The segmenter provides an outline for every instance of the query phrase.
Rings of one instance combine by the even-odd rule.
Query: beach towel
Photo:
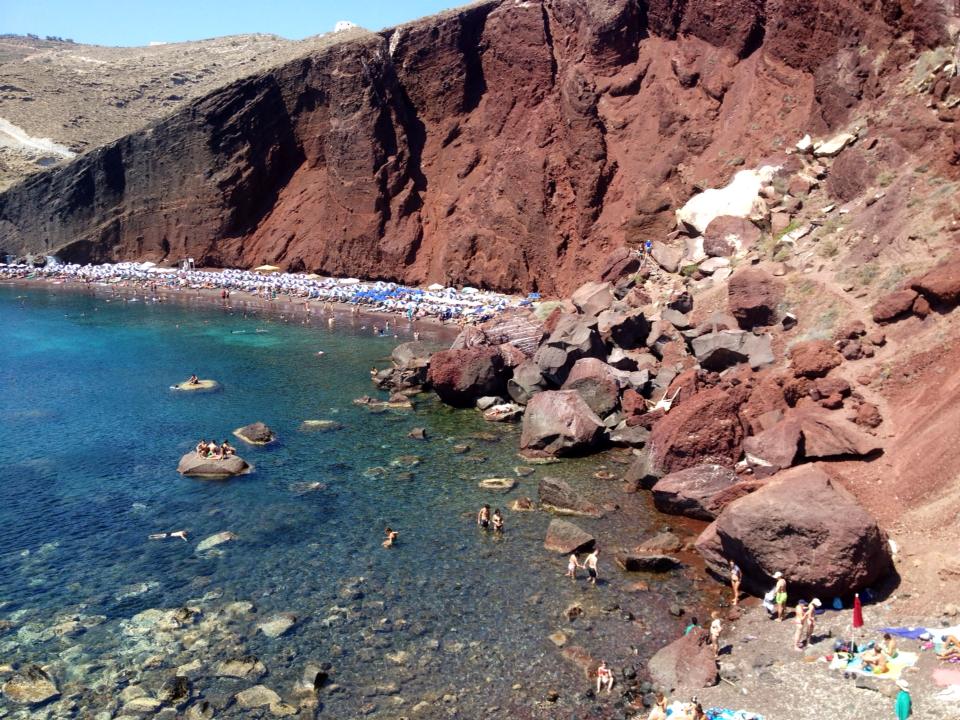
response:
[[[887,672],[880,674],[867,670],[863,668],[861,653],[856,654],[851,659],[847,656],[841,657],[839,654],[835,655],[829,666],[829,670],[841,670],[845,672],[852,672],[871,678],[897,680],[905,668],[914,666],[918,658],[917,652],[899,651],[896,656],[889,661]]]
[[[710,708],[705,710],[708,720],[764,720],[763,716],[747,711],[716,708]]]
[[[933,675],[933,679],[935,684],[942,687],[954,685],[960,686],[960,670],[943,668],[934,670]]]
[[[912,639],[920,639],[920,637],[928,632],[927,628],[923,627],[886,627],[884,628],[880,628],[880,633],[888,633],[892,635]]]
[[[952,702],[960,701],[960,685],[950,685],[950,686],[941,691],[937,692],[934,696],[937,700]]]

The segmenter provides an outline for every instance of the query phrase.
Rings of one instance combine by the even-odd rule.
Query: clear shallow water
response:
[[[177,667],[198,660],[192,691],[211,701],[221,717],[270,715],[266,710],[242,710],[231,698],[256,682],[212,677],[209,668],[225,657],[257,655],[270,673],[260,681],[297,706],[296,684],[308,662],[330,662],[335,691],[321,694],[325,717],[400,717],[422,702],[418,717],[584,716],[593,711],[577,705],[576,693],[587,688],[582,674],[546,638],[559,627],[571,632],[572,640],[622,667],[653,650],[680,623],[666,614],[665,603],[690,591],[684,577],[669,577],[649,593],[622,594],[633,578],[615,572],[609,555],[601,568],[609,583],[592,590],[562,577],[564,561],[542,550],[549,515],[506,512],[507,534],[500,540],[476,531],[472,515],[483,501],[505,509],[512,497],[535,496],[541,474],[564,475],[598,500],[617,501],[629,510],[602,521],[576,520],[599,536],[637,542],[658,523],[640,496],[622,496],[614,483],[590,480],[598,461],[582,460],[539,468],[505,496],[478,489],[479,478],[515,475],[517,428],[487,424],[473,411],[454,411],[424,397],[413,411],[373,412],[350,401],[373,390],[367,370],[386,361],[397,339],[371,336],[368,319],[340,316],[332,332],[319,317],[311,325],[206,306],[201,308],[0,286],[0,423],[8,440],[0,448],[6,490],[0,510],[0,615],[13,625],[0,639],[3,660],[49,664],[78,713],[103,709],[122,714],[116,690],[138,683],[152,695]],[[225,483],[179,477],[177,460],[202,437],[230,438],[256,471]],[[150,608],[174,609],[186,604],[203,609],[204,622],[170,635],[132,631],[130,618]],[[260,419],[281,437],[276,446],[252,449],[230,436],[233,429]],[[187,396],[167,389],[193,372],[222,382],[223,392]],[[298,625],[279,639],[256,633],[257,624],[277,612],[293,613]],[[198,541],[223,530],[239,536],[211,553],[195,553]],[[305,419],[336,419],[344,428],[326,433],[299,431]],[[571,626],[559,614],[572,601],[583,602],[588,616]],[[148,541],[149,533],[188,529],[189,540]],[[379,546],[387,523],[400,531],[399,544],[388,551]],[[233,601],[250,601],[255,611],[228,615],[224,608]],[[406,433],[416,425],[428,428],[429,442],[411,440]],[[75,617],[86,632],[50,631]],[[548,689],[561,690],[561,702],[539,706]],[[65,714],[63,704],[33,712],[53,716]],[[466,455],[453,452],[459,441],[472,446]],[[304,492],[301,484],[317,482],[325,489]],[[622,620],[618,604],[641,622]]]

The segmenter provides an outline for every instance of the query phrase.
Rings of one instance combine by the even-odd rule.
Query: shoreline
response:
[[[99,297],[143,298],[146,302],[155,297],[159,303],[169,302],[207,309],[217,309],[238,313],[262,313],[285,321],[292,318],[309,322],[314,319],[334,319],[334,325],[357,318],[386,323],[394,321],[395,327],[419,333],[422,340],[433,342],[451,342],[464,327],[460,323],[443,321],[431,316],[415,318],[412,322],[396,314],[368,309],[362,306],[340,302],[294,299],[286,297],[271,299],[243,291],[233,290],[229,299],[222,299],[219,291],[211,288],[181,288],[162,286],[153,289],[135,284],[121,283],[99,283],[62,279],[0,277],[0,286],[22,287],[50,292],[67,292]]]

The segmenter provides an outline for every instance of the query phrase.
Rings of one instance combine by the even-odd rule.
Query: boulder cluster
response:
[[[951,310],[960,303],[960,255],[954,254],[944,260],[922,275],[908,279],[897,289],[879,298],[872,308],[872,315],[875,322],[883,324],[893,323],[912,316],[924,319],[933,312],[943,312]]]
[[[883,422],[878,408],[861,397],[841,374],[843,362],[867,355],[884,342],[883,334],[855,322],[841,329],[833,340],[802,340],[789,337],[794,324],[783,310],[784,286],[769,265],[744,263],[728,278],[726,308],[694,312],[694,297],[681,285],[672,282],[646,257],[624,250],[613,253],[600,277],[579,287],[569,300],[502,316],[478,326],[465,328],[449,349],[431,354],[421,343],[404,343],[393,352],[393,366],[374,375],[375,384],[393,393],[432,389],[446,404],[479,408],[490,421],[521,420],[520,453],[533,460],[593,452],[613,445],[631,448],[637,455],[625,476],[626,490],[651,489],[659,510],[712,522],[697,545],[713,570],[722,571],[720,558],[732,558],[745,569],[755,590],[764,587],[778,570],[796,578],[799,587],[822,593],[852,592],[875,582],[891,565],[886,540],[875,521],[813,462],[872,457],[883,451],[873,429]],[[566,506],[571,514],[593,514],[594,508],[576,508],[566,489],[553,483],[541,489],[549,506]],[[830,562],[818,558],[836,549]],[[771,504],[784,510],[771,514]]]

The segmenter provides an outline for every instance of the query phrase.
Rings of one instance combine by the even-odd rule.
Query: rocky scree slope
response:
[[[506,290],[564,293],[599,264],[609,249],[661,236],[674,227],[674,209],[698,189],[724,182],[738,169],[786,148],[803,132],[827,132],[866,104],[882,101],[888,83],[920,51],[946,39],[945,13],[935,2],[825,0],[794,4],[783,0],[544,2],[483,2],[404,26],[337,43],[199,98],[149,128],[87,153],[65,167],[31,177],[0,196],[0,249],[10,253],[57,252],[69,260],[173,260],[190,255],[206,265],[252,266],[267,262],[289,269],[417,282],[467,283]],[[944,131],[923,140],[947,158],[950,139]]]

